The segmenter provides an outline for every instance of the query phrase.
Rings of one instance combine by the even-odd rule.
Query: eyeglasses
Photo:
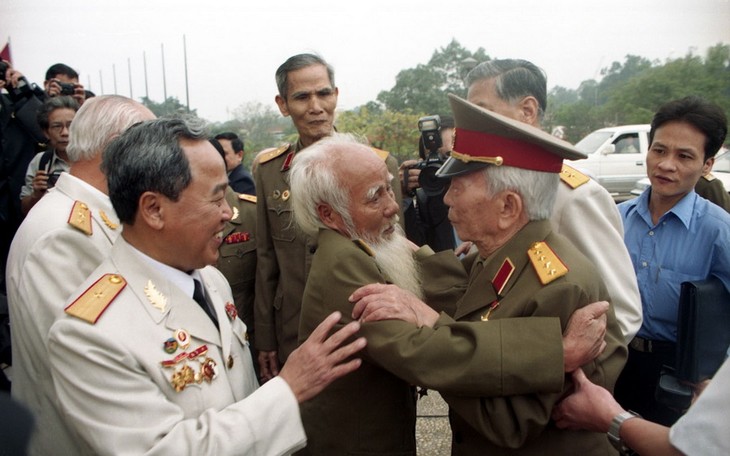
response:
[[[56,132],[62,132],[64,128],[68,130],[69,129],[70,129],[71,122],[66,122],[68,123],[54,123],[50,124],[49,129],[50,130]]]

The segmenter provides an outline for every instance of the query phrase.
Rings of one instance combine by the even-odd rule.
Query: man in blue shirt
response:
[[[616,397],[623,407],[635,411],[647,419],[669,426],[679,418],[681,412],[665,407],[653,398],[662,365],[674,366],[677,318],[681,282],[718,277],[730,290],[730,215],[722,209],[697,195],[693,189],[700,177],[712,167],[715,155],[727,135],[727,119],[721,108],[698,97],[688,97],[664,104],[655,115],[651,125],[649,149],[646,160],[651,187],[639,197],[618,205],[624,224],[626,245],[629,251],[638,280],[644,317],[642,327],[630,344],[628,362],[615,388]]]

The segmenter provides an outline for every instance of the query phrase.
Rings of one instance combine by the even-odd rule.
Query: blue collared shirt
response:
[[[681,283],[687,281],[704,280],[714,276],[720,279],[730,291],[730,214],[692,191],[683,198],[654,225],[649,210],[649,199],[651,192],[650,187],[637,198],[618,205],[624,224],[624,241],[629,252],[637,277],[642,302],[643,322],[637,336],[653,340],[676,341],[678,304]]]

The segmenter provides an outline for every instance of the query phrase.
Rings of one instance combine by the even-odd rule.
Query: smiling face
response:
[[[326,66],[315,64],[287,73],[287,95],[285,99],[278,95],[274,98],[283,116],[290,116],[298,132],[303,145],[308,146],[333,132],[334,116],[337,103],[338,89],[334,87],[329,79]]]
[[[222,241],[222,232],[226,223],[231,217],[231,210],[225,199],[225,192],[228,182],[223,160],[220,155],[208,141],[198,140],[184,140],[180,142],[190,166],[192,181],[181,193],[176,202],[162,196],[162,212],[165,217],[164,236],[169,242],[169,257],[165,263],[184,271],[188,271],[217,263],[218,249]]]
[[[651,203],[658,209],[665,211],[673,206],[693,189],[700,177],[711,169],[714,158],[704,159],[705,135],[691,124],[681,121],[672,121],[661,125],[656,131],[646,159],[648,176],[651,182]]]

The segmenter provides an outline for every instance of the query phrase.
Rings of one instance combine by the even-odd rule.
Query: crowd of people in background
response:
[[[416,387],[438,390],[448,405],[453,455],[608,454],[635,450],[642,454],[725,454],[730,448],[722,417],[730,402],[727,361],[712,381],[686,385],[700,399],[689,410],[654,394],[666,373],[677,365],[680,287],[683,282],[716,279],[730,292],[730,196],[711,176],[715,156],[727,138],[727,118],[721,107],[696,95],[662,103],[652,119],[646,163],[651,186],[639,197],[617,205],[607,190],[569,161],[585,157],[576,147],[540,129],[547,107],[547,76],[537,65],[521,59],[489,60],[474,67],[465,78],[466,98],[449,95],[452,112],[422,119],[419,158],[399,163],[392,154],[335,129],[338,92],[332,65],[313,53],[289,57],[275,72],[276,103],[282,116],[291,117],[298,139],[256,153],[251,171],[244,164],[245,139],[234,131],[212,134],[204,121],[187,115],[158,118],[145,106],[124,96],[93,94],[80,85],[77,72],[63,63],[50,66],[41,89],[4,61],[0,81],[0,273],[0,389],[11,392],[12,402],[1,395],[0,432],[16,454],[351,454],[415,454]],[[730,354],[728,329],[714,342]]]

